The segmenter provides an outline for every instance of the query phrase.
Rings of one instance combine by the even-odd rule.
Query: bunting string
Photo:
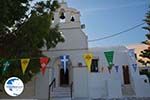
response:
[[[28,66],[30,61],[32,60],[36,60],[36,59],[40,61],[41,67],[40,69],[43,75],[44,75],[46,68],[47,65],[49,60],[50,60],[50,57],[39,57],[27,58],[28,57],[24,58],[12,59],[6,59],[6,57],[3,61],[3,59],[0,60],[0,64],[3,66],[2,75],[4,74],[10,65],[10,62],[16,61],[20,61],[20,63],[23,75],[24,75],[26,70]],[[45,60],[46,58],[46,62]],[[42,61],[44,62],[41,62]]]
[[[18,61],[22,59],[26,58],[32,60],[36,60],[42,58],[40,57],[31,57],[33,58],[28,57],[24,57],[24,58],[19,58],[13,59],[5,58],[5,60],[8,59],[6,60],[13,61]],[[1,58],[0,63],[4,61],[2,60]],[[53,57],[47,57],[45,58],[49,58],[49,59]]]

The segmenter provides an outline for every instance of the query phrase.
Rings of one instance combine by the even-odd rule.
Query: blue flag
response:
[[[69,60],[69,55],[62,55],[64,56],[60,56],[61,66],[63,67],[64,71],[65,74],[66,72]]]
[[[116,72],[118,72],[119,66],[117,65],[115,66]]]
[[[137,64],[132,64],[134,70],[136,73],[137,65]]]

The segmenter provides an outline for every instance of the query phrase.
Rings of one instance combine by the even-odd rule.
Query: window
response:
[[[91,72],[98,72],[98,59],[92,59],[91,70]]]

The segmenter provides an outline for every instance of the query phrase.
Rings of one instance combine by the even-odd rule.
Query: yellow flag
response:
[[[91,69],[90,70],[92,61],[93,57],[93,54],[91,53],[87,53],[83,55],[84,61],[85,59],[86,67],[87,65],[89,72]]]
[[[30,59],[21,59],[21,65],[23,74],[24,74],[26,70],[29,63]]]

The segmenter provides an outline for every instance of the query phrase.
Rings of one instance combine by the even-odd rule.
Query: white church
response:
[[[89,48],[88,45],[88,36],[82,31],[83,25],[81,25],[80,16],[80,12],[77,10],[68,6],[66,2],[62,1],[60,4],[60,8],[56,11],[54,15],[53,26],[59,24],[59,30],[64,35],[65,41],[64,43],[59,43],[55,48],[42,52],[47,56],[51,58],[50,62],[47,66],[46,72],[44,76],[40,73],[36,76],[38,78],[32,81],[25,85],[25,89],[23,93],[18,98],[25,98],[44,100],[72,100],[86,100],[90,100],[102,98],[113,98],[136,97],[150,97],[150,84],[148,79],[145,75],[140,75],[137,63],[135,57],[129,52],[130,50],[123,46],[110,47],[106,47],[102,48],[103,47]],[[84,60],[83,55],[87,53],[92,53],[93,55],[91,66],[90,70],[88,70],[87,66]],[[105,55],[106,52],[110,52],[113,51],[113,56],[111,69],[108,68],[109,64]],[[60,57],[63,56],[68,57],[68,59],[62,59],[67,62],[65,68],[60,64],[62,63]],[[2,96],[6,98],[12,98],[7,96]],[[62,99],[64,98],[71,98],[69,99]],[[0,98],[2,98],[1,95],[0,93]],[[61,99],[54,99],[59,98]]]

